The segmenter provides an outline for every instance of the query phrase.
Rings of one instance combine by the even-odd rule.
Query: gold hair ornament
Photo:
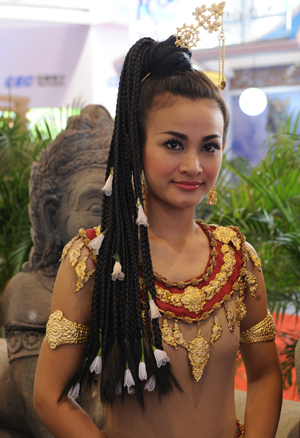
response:
[[[175,45],[185,48],[190,49],[197,46],[197,42],[200,41],[199,32],[198,28],[202,27],[210,33],[218,30],[221,25],[220,33],[218,38],[219,40],[219,88],[223,91],[226,85],[224,70],[225,52],[225,36],[223,26],[223,18],[225,2],[222,2],[217,5],[214,3],[208,8],[204,5],[197,7],[193,13],[198,23],[197,26],[184,24],[181,28],[177,28],[177,34],[173,35],[176,37]],[[208,11],[212,14],[207,14]]]

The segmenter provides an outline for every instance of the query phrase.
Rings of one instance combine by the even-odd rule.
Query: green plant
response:
[[[32,133],[27,129],[26,122],[17,118],[13,120],[2,118],[0,120],[0,235],[0,294],[4,289],[8,280],[20,270],[23,262],[27,260],[31,245],[30,228],[30,223],[28,213],[28,204],[29,200],[28,187],[31,165],[33,161],[37,160],[42,149],[47,145],[49,138],[43,138],[36,133]]]

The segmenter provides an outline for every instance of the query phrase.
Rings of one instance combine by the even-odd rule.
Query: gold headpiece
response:
[[[199,32],[198,28],[202,27],[210,33],[218,30],[221,25],[221,30],[218,38],[219,40],[219,87],[222,91],[226,86],[224,71],[225,49],[225,36],[223,26],[223,18],[225,2],[222,2],[217,5],[214,3],[208,8],[204,5],[197,7],[193,13],[198,23],[196,27],[193,24],[189,26],[185,24],[180,28],[177,28],[177,34],[173,35],[176,37],[176,46],[184,47],[190,49],[197,46],[197,42],[200,41]],[[214,21],[212,23],[212,17],[214,17]],[[209,12],[212,14],[205,14]],[[222,61],[222,67],[221,64],[221,59]]]

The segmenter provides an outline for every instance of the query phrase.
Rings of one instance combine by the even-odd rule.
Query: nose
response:
[[[182,156],[182,160],[179,167],[179,171],[182,173],[186,173],[190,176],[194,176],[198,175],[203,171],[200,160],[200,157],[198,153],[194,151],[190,151],[186,153]]]

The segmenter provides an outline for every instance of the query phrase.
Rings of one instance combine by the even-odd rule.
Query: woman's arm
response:
[[[255,343],[240,343],[240,349],[245,365],[247,376],[247,397],[245,419],[245,438],[274,438],[276,434],[280,414],[282,399],[282,387],[281,372],[276,345],[274,340]],[[249,262],[248,270],[254,274],[258,281],[258,289],[256,295],[256,300],[252,297],[249,290],[246,291],[245,302],[247,309],[247,313],[241,324],[241,332],[261,322],[267,315],[267,304],[265,284],[262,273],[257,270],[253,263]]]
[[[61,402],[57,402],[66,384],[83,362],[86,344],[75,344],[62,345],[52,350],[45,339],[42,346],[37,366],[33,398],[34,406],[41,419],[55,438],[80,438],[84,437],[99,438],[103,436],[94,423],[75,401],[65,396]],[[71,321],[89,326],[91,325],[91,309],[93,282],[93,278],[75,295],[76,274],[69,261],[67,256],[59,268],[53,294],[51,313],[57,310],[61,310],[66,318]],[[87,271],[94,268],[93,262],[88,258],[87,265]],[[85,247],[79,260],[90,252]],[[79,243],[72,246],[73,250]]]

